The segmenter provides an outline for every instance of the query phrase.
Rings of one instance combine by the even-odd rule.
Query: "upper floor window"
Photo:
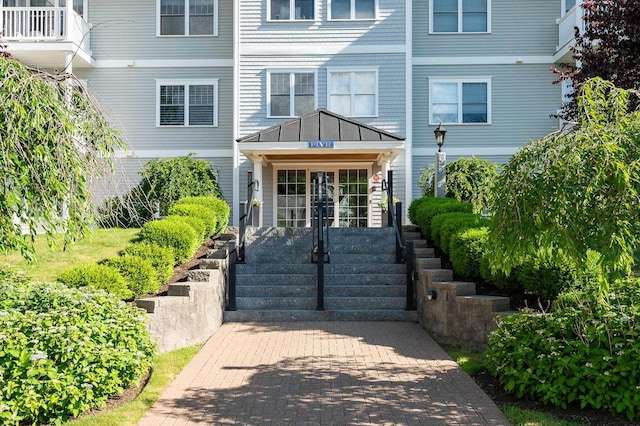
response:
[[[298,20],[314,20],[314,0],[269,0],[270,11],[269,14],[270,20],[280,21],[281,20],[285,21]]]
[[[565,0],[564,2],[565,6],[564,11],[565,13],[570,11],[576,4],[576,0]]]
[[[331,0],[329,9],[330,13],[329,19],[336,20],[370,20],[376,18],[376,6],[377,0]]]
[[[316,75],[314,72],[302,71],[270,71],[268,74],[268,110],[267,115],[270,117],[294,117],[303,115],[313,111],[316,107],[316,96],[315,87]]]
[[[368,117],[378,116],[378,82],[376,69],[360,70],[355,71],[334,69],[328,71],[328,109],[334,112],[345,116]]]
[[[217,35],[217,0],[159,0],[159,22],[158,35]]]
[[[479,33],[490,32],[490,4],[491,0],[430,0],[430,16],[431,20],[430,27],[432,33]]]
[[[157,126],[217,126],[217,114],[218,80],[194,80],[190,81],[170,80],[157,80]]]
[[[474,124],[481,123],[490,124],[490,79],[460,80],[451,80],[431,79],[429,87],[430,125],[436,125],[440,123],[447,124]]]

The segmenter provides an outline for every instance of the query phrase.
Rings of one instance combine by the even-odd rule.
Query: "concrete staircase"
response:
[[[272,321],[372,320],[405,321],[418,321],[417,311],[406,311],[406,265],[395,263],[395,235],[392,228],[331,228],[330,233],[330,263],[325,264],[325,290],[324,311],[317,310],[317,265],[311,262],[312,237],[310,228],[249,228],[246,240],[246,264],[237,265],[237,311],[226,311],[223,319],[227,322]]]

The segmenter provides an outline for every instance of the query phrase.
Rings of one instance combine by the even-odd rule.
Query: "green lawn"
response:
[[[36,259],[30,264],[18,253],[0,255],[0,264],[6,264],[16,269],[25,271],[37,281],[53,281],[60,272],[70,266],[96,262],[116,255],[136,238],[139,228],[125,229],[99,229],[92,232],[83,239],[70,246],[64,251],[59,247],[49,248],[45,235],[37,235],[35,245]]]

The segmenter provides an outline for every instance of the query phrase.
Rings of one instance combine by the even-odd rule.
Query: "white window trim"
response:
[[[207,128],[218,127],[218,79],[184,79],[172,80],[156,79],[156,127],[165,129],[170,128]],[[214,107],[213,125],[189,125],[189,85],[212,85],[214,88]],[[171,86],[169,85],[185,86],[185,92],[184,96],[185,100],[185,108],[184,125],[160,125],[160,90],[161,86]]]
[[[189,9],[188,0],[184,0],[185,2],[185,34],[165,35],[161,33],[161,0],[156,0],[156,36],[166,38],[179,38],[190,37],[194,38],[207,37],[214,37],[218,36],[218,0],[214,0],[213,23],[213,34],[191,35],[189,33]]]
[[[327,108],[329,111],[333,111],[331,104],[331,74],[337,72],[348,72],[352,73],[367,72],[375,72],[375,110],[373,115],[347,115],[347,117],[353,117],[374,118],[379,116],[379,99],[380,95],[379,88],[379,67],[374,67],[354,68],[352,67],[341,67],[337,68],[327,68]],[[352,109],[354,104],[353,100],[356,93],[350,92]],[[353,84],[354,80],[352,74],[351,83],[351,90],[353,90]]]
[[[492,124],[492,89],[491,85],[492,81],[492,77],[455,78],[432,78],[428,78],[429,84],[429,97],[428,101],[429,115],[429,125],[439,125],[439,124],[455,126],[486,126]],[[462,83],[485,83],[487,86],[487,122],[483,123],[462,123],[462,109],[463,104],[462,101]],[[432,96],[433,91],[432,89],[433,83],[454,83],[458,84],[458,97],[457,101],[458,109],[458,122],[447,122],[433,121],[432,109]]]
[[[328,9],[327,13],[329,22],[330,21],[342,22],[347,21],[373,21],[378,20],[379,15],[378,0],[374,0],[374,18],[361,18],[359,19],[355,18],[355,4],[356,0],[350,0],[351,9],[350,12],[350,18],[346,19],[341,19],[335,18],[335,19],[331,17],[332,4],[332,0],[328,0]]]
[[[458,0],[458,31],[454,32],[433,32],[434,24],[434,17],[433,10],[434,12],[433,0],[429,0],[429,35],[436,35],[467,34],[465,35],[474,34],[490,34],[492,30],[491,26],[492,18],[492,8],[491,6],[492,0],[487,0],[487,30],[482,32],[463,32],[462,23],[463,18],[462,9],[462,0]]]
[[[267,118],[294,118],[298,117],[297,115],[279,116],[275,116],[271,114],[271,86],[270,82],[271,78],[271,74],[286,73],[290,74],[299,73],[306,73],[314,75],[314,105],[313,110],[318,109],[318,86],[317,69],[313,68],[288,68],[284,69],[267,69],[266,92],[266,96]],[[295,112],[295,91],[290,79],[290,85],[291,89],[290,94],[290,112]]]
[[[316,22],[318,15],[318,7],[317,9],[318,0],[314,0],[313,8],[314,12],[314,19],[295,19],[295,4],[295,0],[289,0],[290,4],[290,15],[289,19],[271,19],[271,0],[267,0],[267,13],[266,17],[267,22],[274,23],[281,23],[304,22]],[[292,15],[291,11],[294,11]]]

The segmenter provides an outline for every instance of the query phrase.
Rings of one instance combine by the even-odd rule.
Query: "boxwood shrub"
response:
[[[192,228],[196,234],[196,238],[199,244],[204,241],[205,237],[205,225],[203,221],[195,217],[191,216],[174,215],[170,215],[164,219],[167,220],[177,222],[181,222]]]
[[[217,222],[216,223],[216,228],[213,235],[221,234],[227,228],[230,214],[230,207],[227,202],[219,198],[202,196],[193,196],[191,197],[186,197],[179,200],[177,204],[198,204],[210,209],[215,213]]]
[[[129,287],[126,279],[120,274],[119,270],[108,265],[90,264],[86,264],[65,269],[55,280],[72,288],[87,287],[104,290],[122,300],[127,300],[132,298],[133,294]]]
[[[640,338],[640,279],[629,279],[613,285],[608,300],[599,299],[596,292],[581,291],[561,294],[551,313],[521,313],[499,319],[499,328],[490,335],[486,353],[488,368],[498,377],[507,391],[515,393],[519,397],[533,399],[564,408],[574,402],[581,406],[606,410],[612,413],[624,413],[630,420],[640,416],[640,374]]]
[[[419,208],[423,203],[427,202],[429,198],[433,198],[431,197],[424,197],[422,198],[416,199],[412,200],[412,201],[408,209],[408,217],[411,223],[415,225],[418,225],[417,218],[417,212]]]
[[[174,260],[176,264],[183,262],[192,257],[201,243],[195,230],[182,219],[175,219],[165,218],[165,219],[148,222],[143,226],[139,234],[141,240],[156,244],[162,247],[169,247],[173,249],[174,253]]]
[[[204,239],[211,237],[217,229],[217,216],[215,212],[201,205],[195,204],[179,203],[169,208],[169,215],[185,216],[191,218],[195,218],[203,222],[204,228]]]
[[[445,213],[457,212],[466,213],[472,213],[472,207],[470,203],[462,202],[448,198],[425,198],[423,202],[417,207],[415,216],[416,220],[415,224],[420,227],[423,236],[431,239],[431,222],[434,216]]]
[[[27,283],[0,278],[0,424],[12,425],[61,423],[90,409],[103,406],[107,399],[120,393],[132,384],[137,383],[148,370],[154,353],[154,346],[147,329],[145,314],[103,291],[86,288],[72,289],[60,283]]]
[[[452,266],[456,274],[462,279],[475,281],[479,281],[483,278],[480,273],[480,267],[481,261],[485,252],[489,232],[487,227],[467,229],[452,236],[449,255]]]
[[[431,223],[431,232],[434,243],[444,252],[448,254],[450,250],[450,242],[452,237],[463,230],[476,227],[489,226],[490,220],[481,218],[478,214],[453,212],[454,213],[446,213],[434,216]]]
[[[154,243],[147,241],[143,241],[141,242],[133,243],[125,248],[122,253],[124,255],[131,255],[140,257],[149,261],[156,272],[158,283],[161,285],[165,283],[174,273],[174,256],[173,249],[169,247],[162,247]]]
[[[108,259],[102,263],[119,271],[126,281],[129,289],[132,293],[133,298],[137,298],[144,295],[157,292],[160,286],[159,286],[156,273],[150,261],[137,256],[125,254],[125,255]]]

